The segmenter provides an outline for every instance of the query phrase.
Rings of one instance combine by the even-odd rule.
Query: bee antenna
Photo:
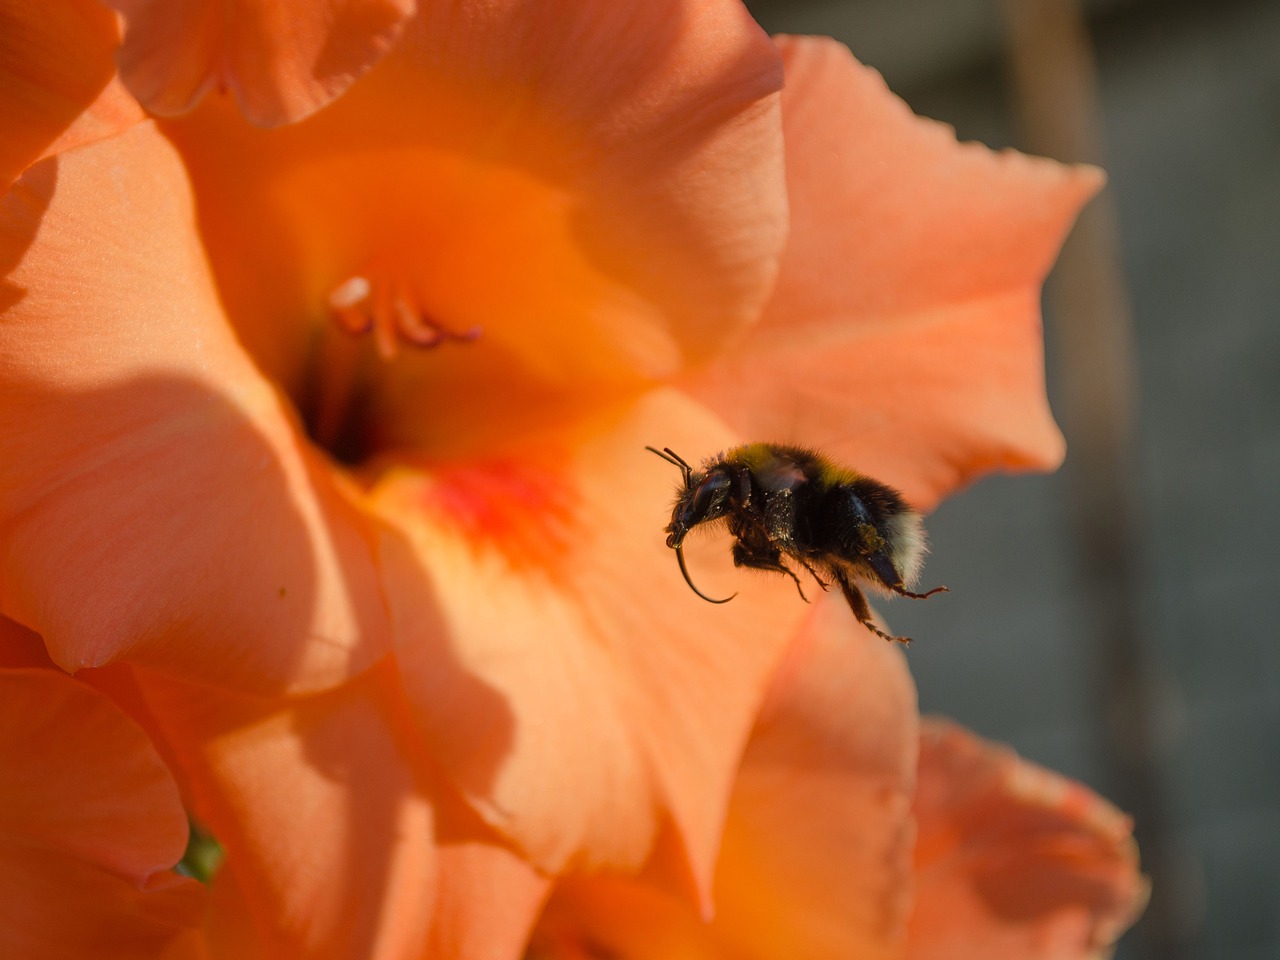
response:
[[[693,583],[688,572],[683,550],[683,545],[675,547],[675,550],[680,570],[691,590],[698,596],[708,602],[715,604],[722,604],[728,602],[738,595],[736,592],[728,597],[721,599],[715,599],[701,592]]]
[[[665,448],[659,450],[651,446],[647,446],[644,448],[668,462],[679,467],[682,471],[684,478],[686,484],[690,484],[692,479],[693,471],[690,465],[682,458],[669,448]]]

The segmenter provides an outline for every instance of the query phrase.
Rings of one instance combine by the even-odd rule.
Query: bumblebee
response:
[[[873,622],[868,604],[856,581],[898,596],[923,599],[948,589],[941,586],[920,594],[907,590],[918,574],[926,548],[922,519],[893,488],[835,463],[815,451],[787,445],[756,443],[733,448],[711,459],[697,471],[671,449],[645,448],[682,470],[683,482],[677,493],[670,522],[665,529],[667,546],[674,549],[682,575],[695,594],[711,603],[726,603],[738,594],[717,600],[699,591],[690,577],[683,552],[684,537],[695,527],[724,521],[735,540],[732,550],[735,565],[789,575],[805,601],[803,582],[787,560],[809,573],[824,591],[836,583],[861,624],[885,639],[908,643],[910,638],[888,635]]]

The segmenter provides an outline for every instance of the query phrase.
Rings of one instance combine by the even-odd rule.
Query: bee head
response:
[[[722,517],[728,510],[728,495],[733,481],[724,469],[714,466],[705,473],[696,473],[689,464],[668,448],[661,451],[651,447],[645,448],[681,468],[683,476],[683,484],[674,503],[671,521],[665,529],[667,534],[666,545],[672,548],[680,547],[689,530],[702,523]]]
[[[681,469],[683,481],[673,507],[672,520],[665,529],[667,546],[675,550],[680,570],[686,582],[696,595],[709,602],[718,604],[727,602],[737,594],[721,599],[712,598],[698,589],[690,578],[683,552],[683,541],[689,530],[701,523],[723,517],[729,510],[729,493],[733,480],[723,465],[713,466],[704,473],[696,473],[690,465],[669,448],[645,447],[651,452]]]
[[[716,519],[724,515],[728,509],[728,496],[733,480],[722,470],[714,469],[705,474],[692,474],[686,478],[684,487],[674,505],[671,523],[665,528],[668,535],[666,542],[668,547],[679,546],[690,529],[701,523]]]

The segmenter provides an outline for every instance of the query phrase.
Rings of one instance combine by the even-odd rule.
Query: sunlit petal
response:
[[[1100,172],[957,143],[949,127],[915,117],[874,72],[856,63],[845,48],[828,40],[783,38],[787,80],[783,103],[792,229],[779,281],[765,319],[739,347],[695,378],[694,389],[746,435],[783,441],[814,441],[857,468],[896,486],[923,508],[980,473],[997,469],[1054,467],[1062,457],[1062,442],[1044,397],[1038,290],[1076,213],[1101,182]]]
[[[669,444],[693,457],[727,438],[722,426],[680,395],[663,391],[630,409],[577,425],[561,434],[537,437],[491,461],[388,475],[376,493],[390,524],[400,518],[407,542],[389,538],[383,560],[401,644],[397,654],[416,715],[444,768],[493,825],[510,837],[544,868],[640,865],[667,817],[675,824],[700,883],[709,879],[734,768],[772,667],[805,608],[791,584],[732,570],[727,539],[710,538],[690,549],[690,561],[706,589],[742,595],[724,607],[706,604],[686,589],[662,534],[678,472],[643,449],[646,443]]]
[[[919,733],[914,691],[899,649],[866,634],[840,602],[821,601],[787,652],[753,732],[735,782],[712,894],[704,909],[638,878],[606,873],[570,876],[558,881],[533,937],[531,954],[539,958],[615,957],[627,960],[674,957],[743,960],[852,958],[889,960],[901,956],[911,888],[913,826],[910,811]]]
[[[438,831],[439,881],[427,953],[434,960],[500,960],[521,955],[551,881],[518,855],[493,841],[483,842],[472,837],[452,835],[445,829]]]
[[[230,318],[259,363],[295,397],[302,397],[317,365],[316,343],[333,327],[386,332],[378,346],[386,361],[360,380],[378,448],[423,447],[444,455],[486,449],[559,416],[563,405],[672,373],[755,320],[771,286],[786,229],[779,110],[780,61],[772,44],[737,3],[670,0],[630,6],[576,1],[555,8],[507,0],[485,5],[427,4],[390,56],[338,102],[305,122],[267,133],[246,128],[234,114],[213,104],[167,127],[192,171],[204,234]],[[442,346],[415,350],[422,329],[436,331]]]
[[[839,597],[825,598],[790,650],[752,735],[734,789],[715,890],[716,922],[722,936],[750,956],[808,958],[893,958],[899,956],[911,897],[911,853],[914,831],[910,810],[915,777],[918,730],[915,691],[899,648],[867,633],[853,618]]]

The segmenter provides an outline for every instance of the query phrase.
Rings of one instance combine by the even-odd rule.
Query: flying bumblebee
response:
[[[919,594],[906,589],[915,581],[926,549],[922,519],[893,488],[836,464],[816,451],[785,445],[755,443],[733,448],[709,460],[697,471],[671,449],[645,448],[682,470],[683,478],[666,531],[666,544],[675,550],[681,573],[694,593],[711,603],[725,603],[737,594],[719,600],[700,592],[689,576],[682,547],[686,536],[693,527],[724,521],[735,540],[732,551],[735,566],[779,572],[792,578],[806,603],[802,580],[784,560],[790,560],[812,576],[824,591],[836,582],[860,623],[883,638],[908,643],[910,638],[888,635],[873,622],[867,601],[855,581],[901,596],[922,599],[948,589],[941,586]]]

